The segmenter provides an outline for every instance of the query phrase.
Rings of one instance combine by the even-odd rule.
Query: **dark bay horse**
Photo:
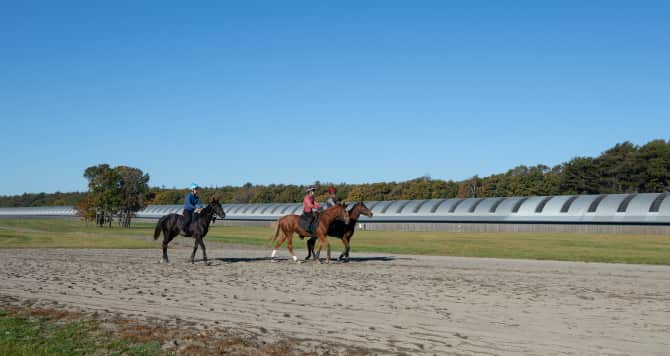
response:
[[[337,220],[332,223],[327,233],[328,236],[336,237],[342,240],[345,249],[338,258],[338,261],[343,259],[348,262],[350,247],[350,242],[355,230],[357,222],[361,214],[371,218],[373,215],[372,211],[362,202],[358,202],[349,210],[349,222],[347,223],[341,220]],[[308,255],[305,260],[309,259],[314,253],[314,246],[317,239],[310,238],[307,243],[308,247]],[[316,256],[318,259],[318,254]]]
[[[218,199],[213,198],[210,202],[199,214],[195,215],[189,226],[191,233],[195,240],[195,244],[191,256],[191,261],[193,264],[198,245],[202,248],[204,262],[207,264],[207,260],[206,249],[203,240],[208,232],[210,222],[216,219],[216,217],[225,218],[225,213]],[[169,263],[169,259],[167,253],[167,247],[169,242],[176,236],[181,234],[180,227],[182,216],[174,213],[163,216],[160,218],[155,228],[154,237],[155,241],[163,232],[163,240],[162,244],[163,256],[160,263]]]
[[[273,259],[278,249],[284,241],[288,239],[288,248],[295,262],[297,258],[293,249],[292,239],[295,232],[301,237],[309,237],[310,234],[299,226],[299,215],[290,214],[279,218],[275,224],[274,234],[271,241],[274,242],[277,238],[281,229],[282,236],[277,242],[273,250],[272,255]],[[349,221],[349,215],[346,209],[346,205],[339,204],[327,209],[321,213],[318,219],[318,224],[315,234],[319,243],[319,249],[323,243],[327,246],[327,262],[330,263],[330,253],[331,249],[330,244],[327,238],[327,232],[331,224],[337,219],[344,220],[347,224]],[[314,256],[315,261],[322,262]]]

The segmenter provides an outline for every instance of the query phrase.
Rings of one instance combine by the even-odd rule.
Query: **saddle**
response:
[[[183,214],[183,209],[181,212],[177,214],[177,225],[185,237],[191,237],[192,235],[192,231],[186,227],[184,226],[185,220],[186,217]],[[190,225],[194,223],[197,219],[199,214],[197,213],[193,213],[192,218],[189,224]]]
[[[319,214],[315,213],[314,221],[312,222],[312,217],[303,213],[300,217],[299,220],[299,227],[306,231],[310,233],[314,233],[315,230],[318,223]],[[312,223],[310,224],[311,221]]]

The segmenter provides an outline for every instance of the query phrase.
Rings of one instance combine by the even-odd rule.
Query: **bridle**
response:
[[[223,211],[223,207],[221,207],[221,211],[223,212],[223,216],[220,215],[212,209],[212,213],[211,220],[210,220],[212,224],[215,224],[216,219],[217,221],[217,215],[220,219],[224,219],[225,217],[225,211]],[[211,204],[207,206],[210,207],[211,205]]]

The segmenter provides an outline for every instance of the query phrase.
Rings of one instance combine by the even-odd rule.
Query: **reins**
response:
[[[204,219],[208,214],[209,216],[208,220],[213,223],[217,220],[217,216],[222,219],[225,218],[220,216],[214,211],[214,209],[211,204],[208,204],[203,210],[202,208],[202,213],[200,213],[198,219],[199,219],[201,215]]]

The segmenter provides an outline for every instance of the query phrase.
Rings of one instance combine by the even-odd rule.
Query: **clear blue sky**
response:
[[[435,178],[456,180],[499,173],[518,165],[558,164],[577,156],[594,156],[621,141],[643,144],[654,138],[670,138],[670,5],[665,1],[349,1],[186,2],[156,1],[80,1],[0,1],[0,196],[27,192],[86,191],[83,175],[84,168],[101,163],[134,166],[150,174],[152,186],[185,187],[192,181],[208,186],[281,183],[306,185],[317,180],[353,183],[406,180],[427,174]]]

